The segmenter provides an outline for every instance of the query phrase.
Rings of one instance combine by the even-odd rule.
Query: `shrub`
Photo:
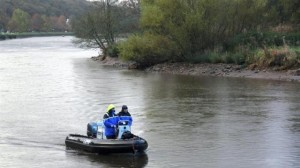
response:
[[[7,38],[5,36],[0,34],[0,40],[5,40]]]
[[[254,64],[259,68],[275,67],[275,68],[279,70],[283,70],[300,66],[300,57],[298,52],[286,46],[285,47],[275,48],[266,48],[263,50],[261,49],[256,51],[256,53],[250,57],[247,58],[247,62],[250,64]]]
[[[245,62],[245,56],[244,54],[240,52],[236,52],[224,53],[213,51],[208,51],[203,54],[198,54],[192,57],[188,57],[187,61],[193,63],[219,63],[236,64],[244,64]]]
[[[225,56],[225,63],[232,64],[237,64],[241,65],[245,63],[246,61],[245,57],[246,57],[243,53],[239,52],[234,52],[236,53],[226,53]]]
[[[120,58],[122,59],[134,61],[138,63],[141,69],[155,64],[164,62],[168,60],[170,60],[171,57],[175,52],[174,46],[172,42],[168,39],[162,36],[146,33],[143,35],[134,35],[128,38],[128,40],[120,44],[119,48],[120,52]]]
[[[106,53],[107,51],[107,55],[111,57],[118,57],[119,53],[119,49],[117,45],[118,44],[114,44],[114,45],[108,47]]]
[[[214,52],[210,52],[208,53],[207,54],[207,55],[209,63],[224,63],[224,61],[223,57],[220,53]]]
[[[209,61],[209,59],[208,54],[197,53],[192,56],[190,56],[186,57],[186,61],[192,63],[196,64],[197,63],[208,63]]]
[[[246,46],[252,49],[262,48],[264,46],[281,46],[285,45],[294,46],[299,46],[300,42],[300,32],[294,33],[287,33],[267,32],[263,33],[259,32],[252,32],[250,33],[246,33],[240,34],[231,39],[230,41],[224,44],[224,48],[227,50],[231,50],[232,51],[242,45],[242,46]]]

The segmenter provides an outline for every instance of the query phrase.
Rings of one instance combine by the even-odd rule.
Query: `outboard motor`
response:
[[[125,120],[122,120],[118,122],[118,134],[117,139],[124,139],[124,135],[127,134],[129,134],[127,135],[131,134],[131,128],[129,124],[129,121]],[[130,138],[125,138],[128,139]]]
[[[87,136],[90,137],[96,138],[97,136],[98,126],[96,122],[90,122],[89,124],[88,122],[87,129]]]

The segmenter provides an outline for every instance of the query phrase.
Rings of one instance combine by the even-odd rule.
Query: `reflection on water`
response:
[[[98,51],[83,50],[76,48],[70,43],[72,37],[44,37],[1,41],[0,45],[0,162],[3,167],[59,167],[105,167],[252,167],[299,167],[300,153],[300,83],[245,79],[204,77],[158,74],[135,71],[121,70],[103,66],[89,59],[90,56],[96,55]],[[85,134],[87,122],[99,120],[103,117],[106,107],[109,103],[114,103],[119,111],[123,104],[127,104],[134,120],[132,131],[145,139],[149,142],[149,148],[145,155],[120,154],[114,155],[104,155],[90,154],[80,151],[65,149],[64,140],[69,133]]]
[[[148,156],[146,153],[126,154],[112,154],[106,155],[96,154],[86,153],[82,151],[79,151],[67,150],[67,157],[71,156],[70,157],[70,159],[74,159],[75,158],[79,160],[83,159],[86,160],[90,161],[92,164],[97,165],[102,165],[102,167],[129,167],[136,168],[134,167],[142,168],[146,166],[148,162]]]
[[[162,83],[158,79],[149,85],[153,87],[145,92],[152,93],[152,97],[146,104],[148,107],[147,119],[162,126],[160,128],[147,130],[165,138],[176,137],[176,142],[183,146],[176,146],[177,151],[184,151],[189,148],[189,159],[178,157],[177,161],[182,160],[181,164],[187,162],[192,158],[194,158],[193,162],[210,167],[218,167],[222,165],[226,167],[235,167],[236,165],[247,164],[243,167],[293,166],[297,164],[300,155],[299,148],[299,132],[295,134],[289,131],[292,125],[293,131],[299,130],[299,121],[297,127],[297,121],[290,122],[290,116],[299,116],[299,90],[300,86],[296,83],[286,83],[270,81],[223,78],[209,78],[178,76],[167,77],[167,75],[160,78],[165,81]],[[170,142],[171,145],[163,144],[168,148],[175,144]],[[170,150],[170,155],[174,155]],[[202,158],[197,160],[198,157]]]

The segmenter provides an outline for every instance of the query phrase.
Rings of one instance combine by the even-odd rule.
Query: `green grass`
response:
[[[217,64],[215,63],[236,64],[250,66],[256,65],[254,66],[260,69],[273,68],[277,70],[284,70],[289,69],[300,68],[300,46],[291,46],[293,47],[285,46],[275,46],[262,49],[261,48],[251,50],[247,49],[241,49],[234,52],[227,52],[207,51],[203,54],[196,54],[193,56],[188,57],[187,62],[194,63],[210,63]]]
[[[197,54],[193,56],[191,56],[187,58],[187,62],[194,63],[211,63],[215,64],[217,63],[234,64],[244,64],[245,62],[245,58],[246,58],[244,54],[240,52],[220,52],[212,51],[208,51],[203,54]]]
[[[300,47],[294,47],[285,46],[281,47],[271,47],[263,49],[257,49],[254,53],[253,55],[249,55],[247,58],[247,64],[250,65],[254,65],[259,68],[261,69],[265,68],[269,68],[271,67],[277,70],[284,70],[298,68],[300,67]]]

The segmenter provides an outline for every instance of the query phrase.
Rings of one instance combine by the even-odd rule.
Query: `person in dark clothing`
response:
[[[123,105],[121,110],[118,114],[119,118],[121,116],[131,116],[131,115],[128,111],[128,107],[125,105]]]
[[[119,118],[120,121],[125,120],[129,122],[129,126],[133,125],[132,124],[132,120],[133,122],[131,115],[128,111],[128,107],[125,105],[123,105],[121,110],[118,114]]]
[[[105,113],[103,117],[103,121],[105,128],[105,135],[107,139],[115,139],[117,135],[116,136],[116,131],[117,125],[119,121],[119,117],[115,114],[115,106],[111,104],[110,104],[107,109],[107,113],[106,114]]]

